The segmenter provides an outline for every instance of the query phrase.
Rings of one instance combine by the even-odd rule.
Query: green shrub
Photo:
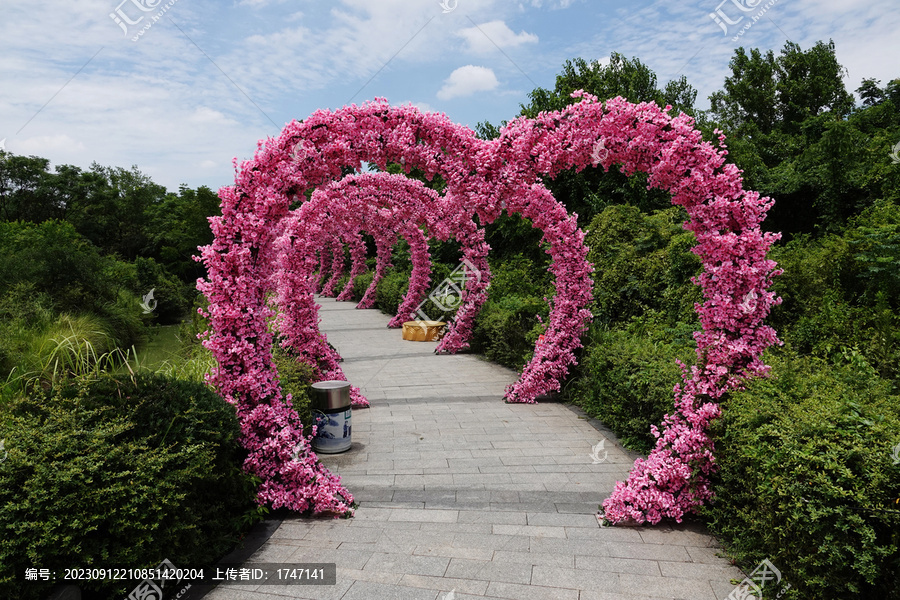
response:
[[[60,386],[12,401],[0,416],[0,439],[5,439],[6,460],[0,463],[0,526],[5,533],[0,544],[0,597],[28,599],[46,597],[48,585],[22,582],[24,568],[36,566],[58,571],[70,567],[152,567],[167,558],[178,566],[207,566],[231,550],[255,515],[255,484],[240,468],[246,454],[238,444],[239,426],[233,409],[203,385],[142,374],[133,380],[104,377],[94,381]],[[95,582],[82,586],[103,598],[123,598],[137,582]]]
[[[305,363],[297,361],[290,353],[277,345],[273,345],[273,358],[277,368],[280,386],[284,395],[291,394],[293,406],[304,425],[304,431],[309,434],[306,430],[313,422],[310,411],[310,400],[308,391],[311,383],[315,382],[314,369]]]
[[[661,311],[672,325],[679,321],[696,321],[693,304],[701,300],[700,289],[689,280],[700,271],[700,259],[689,250],[695,245],[694,235],[681,228],[684,217],[684,210],[676,206],[647,216],[634,206],[612,205],[603,210],[589,225],[586,241],[590,249],[588,258],[595,267],[594,280],[595,322],[608,325],[625,322],[650,310]]]
[[[849,348],[861,351],[883,377],[893,380],[895,391],[900,390],[900,316],[891,283],[898,273],[897,261],[890,255],[896,252],[886,238],[877,243],[866,233],[869,229],[861,227],[849,230],[841,236],[833,235],[813,240],[805,236],[798,236],[787,244],[774,247],[771,256],[785,272],[774,280],[773,290],[783,299],[782,304],[773,308],[770,322],[783,340],[791,344],[800,353],[808,353],[833,361]],[[897,225],[883,225],[881,233],[887,236],[886,230]]]
[[[892,464],[892,448],[900,442],[900,397],[889,394],[889,387],[857,353],[835,364],[811,357],[794,357],[785,351],[769,354],[774,376],[753,381],[745,391],[735,393],[724,403],[724,417],[715,424],[718,471],[717,501],[707,509],[714,529],[747,572],[764,559],[772,561],[792,587],[782,598],[799,600],[808,598],[854,600],[873,598],[896,600],[900,595],[900,465]]]
[[[376,306],[385,313],[391,315],[395,315],[409,286],[409,280],[411,272],[407,270],[390,270],[379,283],[376,290]]]
[[[335,293],[335,297],[341,293],[346,285],[349,281],[350,277],[349,272],[345,272],[337,281],[334,287]]]
[[[153,301],[149,301],[149,306],[154,308],[152,314],[156,316],[160,324],[177,324],[185,317],[191,305],[192,297],[196,292],[191,290],[191,286],[187,286],[175,276],[166,271],[164,267],[151,258],[137,257],[134,262],[134,266],[136,273],[136,287],[133,291],[143,297],[153,289],[155,305]]]
[[[534,346],[544,327],[537,319],[537,314],[546,320],[549,310],[547,302],[540,297],[509,295],[486,301],[475,322],[471,345],[474,351],[484,354],[489,360],[516,370],[521,370],[532,356]]]
[[[357,276],[354,280],[353,292],[354,298],[357,301],[361,300],[372,281],[374,277],[374,271],[368,271]]]
[[[659,425],[664,415],[674,410],[673,387],[681,381],[681,371],[675,362],[677,358],[688,365],[695,361],[690,339],[690,326],[675,330],[657,326],[646,326],[642,321],[634,321],[630,330],[609,330],[596,325],[591,331],[590,340],[582,360],[580,373],[572,387],[572,399],[588,414],[600,420],[613,430],[627,447],[646,453],[656,444],[650,429],[651,425]]]

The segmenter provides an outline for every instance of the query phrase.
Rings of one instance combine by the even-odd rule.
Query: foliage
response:
[[[883,377],[900,384],[900,333],[896,287],[899,281],[900,265],[897,260],[896,223],[899,218],[896,204],[881,201],[852,220],[852,225],[839,234],[832,234],[816,238],[802,236],[774,249],[773,255],[786,273],[775,282],[774,289],[785,301],[772,312],[772,323],[798,352],[835,360],[846,351],[860,351]]]
[[[545,327],[540,321],[548,316],[547,302],[544,296],[553,292],[548,272],[538,267],[529,259],[520,257],[504,261],[492,261],[491,268],[492,277],[487,301],[476,319],[472,343],[473,349],[485,355],[488,359],[518,371],[531,359],[534,346]]]
[[[47,594],[47,585],[22,583],[21,571],[36,564],[60,572],[63,568],[112,566],[153,567],[167,557],[177,565],[209,565],[230,550],[244,530],[247,515],[253,513],[254,484],[240,469],[244,454],[237,441],[239,430],[233,409],[201,384],[177,381],[154,375],[141,375],[131,378],[102,377],[98,380],[64,383],[44,392],[36,391],[7,405],[0,426],[8,454],[0,466],[0,522],[6,534],[0,544],[0,588],[4,597],[39,598]],[[123,597],[138,582],[83,583],[107,597]]]
[[[729,136],[730,159],[742,169],[748,186],[774,198],[776,202],[767,221],[767,229],[783,232],[789,237],[795,234],[839,230],[852,217],[879,199],[897,199],[900,188],[900,171],[893,168],[888,157],[889,150],[900,138],[900,102],[894,82],[882,90],[871,80],[863,85],[866,108],[854,111],[853,98],[844,87],[845,69],[836,61],[834,44],[821,42],[806,51],[789,41],[777,57],[771,52],[736,50],[731,63],[732,75],[726,79],[724,89],[711,95],[711,117]]]
[[[716,425],[719,469],[717,480],[718,500],[707,509],[712,525],[741,565],[751,568],[763,559],[769,559],[793,586],[784,598],[898,599],[900,588],[900,469],[892,460],[892,449],[900,440],[900,400],[865,361],[841,359],[836,363],[786,352],[772,357],[774,377],[751,382],[746,391],[731,393],[722,421]]]
[[[376,292],[376,306],[382,311],[388,314],[396,315],[401,302],[407,291],[409,286],[410,276],[410,272],[395,269],[390,271],[379,283]]]
[[[354,299],[361,300],[374,279],[375,273],[372,271],[367,271],[354,278],[353,283],[353,293]]]
[[[284,398],[290,393],[292,405],[302,423],[310,426],[315,423],[311,416],[310,408],[309,386],[316,381],[315,370],[304,362],[298,360],[289,352],[276,345],[273,349],[273,358],[278,370],[279,381]]]
[[[605,209],[590,223],[587,241],[590,248],[589,259],[595,267],[594,312],[596,322],[608,325],[627,321],[648,311],[662,311],[673,326],[678,321],[695,322],[694,304],[701,301],[699,289],[690,280],[700,272],[701,262],[690,250],[696,243],[694,235],[681,229],[684,211],[679,207],[674,207],[648,215],[633,206],[615,205]]]
[[[521,370],[532,357],[535,344],[545,328],[537,321],[537,316],[547,317],[547,303],[542,298],[531,296],[505,295],[494,301],[488,300],[476,320],[472,345],[474,350],[482,354],[490,360],[515,370]]]
[[[602,326],[592,328],[580,375],[573,387],[572,398],[588,414],[597,418],[613,430],[625,446],[643,453],[649,452],[657,441],[650,431],[672,408],[672,390],[681,379],[681,372],[675,360],[690,363],[694,347],[684,339],[684,332],[675,331],[651,319],[635,319],[625,329],[607,329]]]

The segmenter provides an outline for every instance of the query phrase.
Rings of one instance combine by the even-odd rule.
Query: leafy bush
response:
[[[284,395],[291,394],[293,406],[304,426],[304,431],[307,436],[310,432],[305,429],[313,423],[310,410],[309,386],[314,382],[314,368],[302,362],[298,362],[292,354],[276,345],[273,348],[273,358],[277,368],[280,386]]]
[[[532,358],[534,345],[545,327],[538,320],[538,316],[545,319],[549,313],[548,303],[544,298],[552,295],[551,278],[544,265],[537,265],[529,259],[521,257],[491,262],[491,279],[487,299],[473,325],[472,349],[484,354],[488,359],[518,371]]]
[[[411,270],[394,270],[389,271],[379,283],[376,290],[376,306],[386,314],[395,315],[408,289]]]
[[[861,352],[883,377],[893,380],[896,392],[900,387],[900,317],[896,296],[890,294],[898,269],[890,247],[873,243],[866,232],[870,230],[861,225],[840,235],[832,235],[813,240],[805,236],[798,236],[787,244],[774,247],[772,255],[785,273],[775,279],[773,290],[782,297],[783,303],[773,309],[770,321],[784,341],[789,343],[800,353],[807,353],[830,360],[836,359],[848,350]],[[870,217],[871,209],[853,223],[878,222],[877,215]]]
[[[694,357],[689,327],[673,330],[657,325],[648,328],[644,322],[635,320],[629,330],[611,330],[596,326],[592,329],[589,343],[582,361],[580,375],[572,387],[573,400],[587,413],[602,421],[613,430],[626,446],[641,452],[649,452],[656,443],[650,429],[651,425],[659,425],[664,415],[674,410],[673,388],[681,379],[681,371],[675,361],[679,359],[690,365]]]
[[[151,258],[137,257],[134,262],[134,266],[136,273],[136,283],[137,287],[134,291],[142,297],[153,290],[156,303],[153,313],[161,324],[177,324],[184,317],[191,305],[190,286],[186,286],[176,277],[167,272],[164,267]]]
[[[544,327],[535,316],[547,317],[549,310],[547,302],[541,298],[530,296],[509,295],[486,301],[476,319],[471,344],[472,349],[483,354],[490,360],[516,370],[521,370],[532,356],[534,346]]]
[[[835,364],[811,357],[796,357],[784,351],[781,357],[772,352],[773,377],[752,382],[746,391],[735,393],[725,403],[724,417],[716,425],[719,470],[716,501],[708,510],[714,528],[741,565],[750,570],[763,559],[769,559],[793,587],[782,597],[788,599],[826,598],[895,600],[900,597],[900,466],[892,463],[891,450],[900,440],[900,397],[890,395],[889,387],[857,353]]]
[[[353,294],[356,301],[361,300],[372,281],[374,277],[374,270],[371,270],[359,275],[354,279]]]
[[[57,313],[82,314],[86,313],[100,316],[105,323],[117,346],[128,347],[137,342],[144,331],[140,316],[139,299],[118,276],[123,264],[113,259],[100,256],[98,249],[77,233],[69,222],[47,221],[39,224],[15,222],[0,222],[0,287],[5,290],[28,285],[41,300],[41,304]]]
[[[684,210],[676,206],[647,216],[634,206],[612,205],[603,210],[590,224],[586,240],[590,250],[588,258],[595,267],[594,280],[595,322],[610,325],[624,322],[649,310],[663,311],[671,325],[679,321],[696,321],[693,304],[701,300],[700,289],[689,280],[700,271],[700,259],[689,250],[696,244],[693,234],[682,229],[681,225],[684,219]]]
[[[337,281],[334,287],[335,293],[335,297],[341,293],[348,282],[350,278],[349,272],[345,272]]]
[[[29,599],[47,596],[47,584],[23,582],[23,570],[32,566],[59,570],[69,567],[153,567],[167,557],[176,565],[197,566],[210,564],[231,549],[254,516],[255,483],[240,470],[245,453],[238,443],[239,428],[233,409],[203,385],[142,374],[132,380],[107,377],[60,386],[12,401],[0,416],[0,439],[5,439],[6,460],[0,463],[0,526],[6,533],[0,544],[0,597]],[[98,582],[84,585],[104,598],[122,598],[138,582]]]

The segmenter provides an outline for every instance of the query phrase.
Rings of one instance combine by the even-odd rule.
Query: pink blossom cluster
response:
[[[348,496],[333,475],[322,475],[312,488],[299,485],[318,464],[311,452],[300,452],[302,477],[284,461],[284,446],[302,439],[287,400],[281,398],[269,351],[273,338],[266,325],[274,313],[265,300],[274,290],[279,312],[278,329],[301,359],[322,367],[322,375],[338,373],[337,356],[319,330],[314,294],[321,284],[325,292],[344,262],[342,240],[350,245],[354,266],[360,263],[359,232],[372,233],[378,253],[374,285],[390,261],[390,246],[398,234],[410,240],[414,269],[410,289],[396,318],[415,308],[428,289],[430,267],[425,233],[443,240],[452,235],[462,242],[464,256],[484,275],[466,284],[462,305],[439,351],[454,352],[466,347],[475,315],[486,297],[488,247],[476,222],[490,223],[504,212],[521,214],[543,232],[555,285],[547,328],[518,381],[506,391],[507,402],[534,402],[538,396],[556,390],[572,364],[591,316],[592,270],[578,221],[546,189],[541,180],[569,169],[616,165],[625,173],[648,172],[650,186],[666,190],[690,215],[685,227],[695,234],[704,268],[697,280],[705,299],[697,308],[703,329],[695,334],[699,366],[685,371],[683,384],[676,388],[675,412],[665,418],[656,447],[646,461],[637,460],[627,483],[620,483],[604,505],[607,520],[657,521],[668,516],[679,520],[711,496],[708,476],[714,469],[713,445],[706,432],[709,421],[719,415],[718,399],[749,377],[768,372],[760,357],[763,350],[779,340],[763,320],[778,299],[768,290],[777,269],[765,256],[776,235],[762,233],[759,226],[772,202],[742,188],[739,171],[726,163],[723,137],[718,149],[703,140],[687,115],[674,116],[654,104],[632,104],[618,97],[604,102],[580,92],[581,101],[564,109],[510,122],[495,140],[485,141],[439,114],[423,114],[412,106],[392,107],[382,100],[332,111],[320,110],[301,122],[290,122],[277,138],[260,141],[256,156],[238,167],[234,186],[221,189],[222,216],[212,219],[215,242],[201,251],[210,276],[199,284],[210,300],[211,331],[206,342],[220,364],[210,380],[225,398],[236,404],[251,458],[248,466],[265,479],[261,501],[297,507],[336,511]],[[359,170],[365,161],[385,170],[388,162],[442,177],[447,186],[441,198],[401,177],[366,175],[344,176],[346,169]],[[293,212],[288,207],[313,188],[312,196]],[[359,307],[370,306],[374,287],[370,286]]]

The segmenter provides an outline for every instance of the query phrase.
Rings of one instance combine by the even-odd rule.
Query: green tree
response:
[[[0,151],[0,218],[7,221],[21,220],[38,223],[45,220],[63,218],[65,206],[56,193],[56,183],[53,174],[48,171],[49,159],[32,156],[26,157]]]
[[[637,58],[629,59],[613,51],[608,64],[604,65],[599,61],[588,61],[582,58],[565,61],[562,72],[556,77],[556,84],[553,91],[538,87],[530,93],[530,104],[521,106],[521,114],[530,118],[542,111],[560,110],[575,101],[570,95],[577,90],[583,90],[603,100],[621,95],[630,102],[655,102],[663,108],[669,103],[674,109],[692,114],[696,93],[684,76],[667,84],[664,90],[659,90],[656,74]]]
[[[195,190],[182,185],[177,194],[169,193],[158,203],[152,203],[147,210],[147,232],[148,242],[147,253],[158,260],[168,272],[189,283],[204,275],[204,268],[191,257],[199,254],[198,247],[210,244],[214,238],[207,218],[219,213],[219,199],[216,193],[204,185]]]

